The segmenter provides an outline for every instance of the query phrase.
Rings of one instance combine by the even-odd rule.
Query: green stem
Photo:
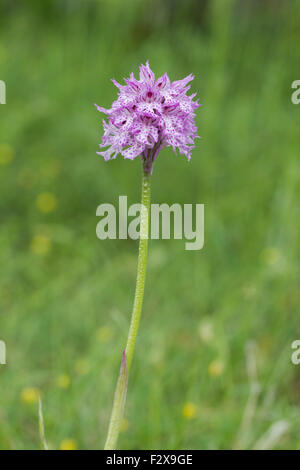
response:
[[[149,172],[143,171],[142,187],[141,208],[140,236],[136,285],[134,302],[131,320],[125,353],[124,352],[119,377],[116,388],[107,438],[105,446],[105,450],[112,450],[116,448],[117,441],[123,416],[124,407],[125,405],[128,375],[131,365],[134,352],[141,314],[143,301],[145,282],[147,259],[148,237],[149,214],[150,210],[151,184],[151,176]]]

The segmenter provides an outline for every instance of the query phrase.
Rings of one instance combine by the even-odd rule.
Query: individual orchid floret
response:
[[[172,147],[175,154],[177,149],[190,160],[191,156],[191,151],[194,147],[194,140],[197,136],[197,129],[194,122],[195,114],[195,109],[199,107],[198,100],[194,101],[195,94],[189,96],[187,93],[190,88],[189,83],[195,77],[191,74],[181,80],[171,82],[166,73],[156,80],[147,60],[146,65],[140,65],[139,81],[135,78],[133,73],[125,80],[126,86],[112,80],[119,91],[117,100],[113,102],[111,110],[95,105],[99,111],[107,115],[107,122],[103,119],[104,134],[100,146],[107,149],[97,153],[107,160],[114,159],[120,153],[124,158],[133,159],[141,155],[145,171],[151,173],[153,164],[160,150],[165,147]]]

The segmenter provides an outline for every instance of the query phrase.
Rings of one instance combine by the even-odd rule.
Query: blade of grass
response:
[[[42,445],[43,449],[45,450],[49,450],[48,445],[45,438],[44,421],[43,417],[42,404],[41,396],[39,396],[39,404],[38,408],[39,422],[39,432]]]

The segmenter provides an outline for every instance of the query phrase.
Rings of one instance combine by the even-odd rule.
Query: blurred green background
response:
[[[50,448],[81,449],[103,448],[122,351],[126,339],[134,292],[138,243],[129,239],[100,241],[96,237],[96,207],[103,202],[117,204],[119,195],[128,195],[129,205],[140,200],[141,161],[125,161],[120,157],[106,164],[96,153],[102,132],[101,117],[92,103],[109,107],[117,92],[109,78],[120,80],[148,59],[157,77],[166,71],[174,81],[194,72],[193,92],[197,92],[203,106],[196,113],[200,136],[190,162],[166,149],[162,151],[154,167],[151,202],[205,203],[205,247],[200,251],[185,251],[183,240],[151,240],[143,316],[129,384],[127,408],[118,445],[124,449],[204,449],[255,448],[300,449],[300,366],[291,364],[291,342],[300,338],[299,317],[299,203],[300,191],[299,142],[300,107],[291,103],[291,83],[299,78],[299,52],[300,2],[296,0],[213,0],[209,1],[105,0],[33,0],[29,1],[0,2],[0,79],[7,83],[7,105],[0,105],[0,261],[1,265],[0,338],[7,343],[7,365],[0,365],[0,449],[40,449],[37,396],[42,395],[46,435]]]

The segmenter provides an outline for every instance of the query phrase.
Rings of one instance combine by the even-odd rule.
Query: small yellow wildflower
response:
[[[127,431],[129,427],[129,423],[127,419],[123,418],[121,423],[120,430],[121,432],[125,432]]]
[[[31,243],[30,247],[32,252],[38,255],[44,255],[48,253],[50,251],[51,247],[51,241],[47,236],[43,235],[35,235],[32,240]]]
[[[97,337],[101,342],[105,343],[110,341],[113,335],[113,330],[108,326],[103,326],[98,329],[96,335],[97,333]]]
[[[264,249],[262,253],[263,261],[264,259],[265,263],[271,266],[273,266],[278,263],[281,259],[282,257],[280,251],[275,247],[268,247]]]
[[[42,193],[37,197],[36,202],[36,204],[39,210],[44,213],[49,213],[55,210],[57,206],[57,200],[54,194],[49,192],[44,192],[46,193]]]
[[[221,376],[224,370],[224,364],[221,360],[217,359],[216,359],[209,364],[208,371],[209,375],[213,377],[216,377]]]
[[[70,377],[66,374],[62,374],[58,376],[56,380],[56,383],[59,388],[66,389],[70,386]]]
[[[39,389],[34,387],[27,387],[22,390],[20,396],[21,401],[26,404],[31,404],[36,403],[39,401],[39,397],[40,393]]]
[[[186,402],[188,403],[184,404],[182,412],[183,413],[183,417],[188,420],[193,419],[196,417],[197,413],[198,410],[196,405],[195,404],[191,402]]]
[[[75,364],[75,370],[79,375],[83,375],[87,374],[90,370],[90,365],[88,361],[84,359],[79,359]]]
[[[67,438],[63,440],[60,445],[60,450],[77,450],[77,442],[75,439],[71,438]]]
[[[14,157],[14,151],[12,147],[8,144],[1,144],[0,147],[0,165],[6,165],[10,164]]]
[[[200,337],[203,342],[208,343],[212,341],[214,337],[214,332],[213,325],[210,321],[206,320],[203,320],[200,324],[198,329],[198,333]]]

